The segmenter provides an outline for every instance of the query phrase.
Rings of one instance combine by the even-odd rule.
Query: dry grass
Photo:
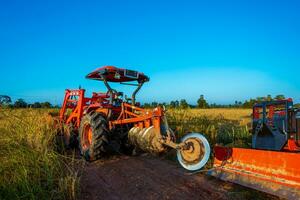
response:
[[[0,109],[0,195],[0,199],[75,199],[78,185],[78,173],[75,167],[75,159],[71,157],[60,154],[56,151],[57,147],[56,138],[56,132],[47,114],[48,110],[18,109]]]
[[[251,121],[251,117],[252,109],[248,109],[228,108],[214,108],[212,109],[190,109],[188,110],[188,114],[195,117],[198,116],[205,116],[209,118],[215,118],[221,116],[222,116],[226,119],[230,120],[234,120],[239,121],[240,124],[242,125],[246,125]]]
[[[167,115],[170,126],[177,134],[180,137],[189,132],[196,132],[204,134],[208,139],[211,145],[219,144],[228,146],[245,147],[250,147],[251,138],[251,134],[249,132],[249,127],[247,126],[251,120],[250,113],[251,115],[251,109],[188,109],[184,110],[180,109],[175,109],[167,111]]]

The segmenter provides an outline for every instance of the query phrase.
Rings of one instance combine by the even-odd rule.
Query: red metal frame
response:
[[[67,124],[73,123],[74,127],[78,129],[83,115],[93,110],[102,113],[105,117],[116,116],[109,119],[109,126],[111,130],[116,125],[132,124],[132,126],[137,126],[141,128],[147,128],[153,125],[160,134],[160,129],[161,119],[164,114],[162,107],[156,107],[153,111],[147,111],[137,106],[138,104],[134,100],[132,104],[123,101],[117,106],[112,104],[111,99],[116,99],[117,95],[111,92],[112,89],[108,86],[108,93],[93,93],[92,97],[88,98],[84,96],[86,90],[82,89],[74,90],[67,89],[65,92],[64,102],[60,111],[60,122]],[[140,83],[137,92],[141,86],[142,83],[150,79],[142,73],[128,70],[118,68],[111,66],[104,66],[106,67],[99,68],[86,76],[86,77],[90,79],[103,80],[107,85],[107,82],[119,82],[136,81]],[[136,77],[131,77],[126,74],[128,71],[135,73]]]
[[[107,98],[109,98],[108,94],[98,93],[94,93],[92,97],[88,98],[84,97],[85,89],[71,90],[67,89],[65,95],[63,105],[60,111],[60,120],[64,123],[68,124],[72,122],[77,129],[80,125],[81,119],[84,113],[85,112],[89,112],[92,110],[103,113],[105,115],[107,115],[108,111],[111,110],[118,115],[117,119],[109,121],[109,127],[112,128],[116,125],[128,124],[132,124],[141,128],[147,128],[153,125],[155,128],[159,129],[161,122],[161,118],[163,115],[163,111],[161,107],[157,107],[152,111],[147,111],[139,107],[123,102],[120,107],[115,107],[109,104]],[[70,109],[70,111],[67,110]],[[67,113],[70,112],[70,114]]]
[[[86,103],[87,99],[84,98],[85,89],[73,90],[69,90],[68,88],[65,92],[64,102],[60,111],[60,115],[59,116],[61,121],[66,123],[67,124],[73,123],[76,127],[79,127],[80,123],[83,113],[83,108]],[[71,110],[71,114],[67,115],[67,112],[69,108]]]
[[[161,107],[156,108],[152,111],[147,111],[141,108],[136,106],[132,106],[131,104],[126,103],[122,103],[122,108],[121,112],[119,116],[116,120],[110,122],[111,126],[123,124],[133,123],[136,126],[142,128],[147,128],[151,126],[152,125],[156,128],[160,128],[161,120],[162,115],[163,117],[163,111]],[[139,114],[136,113],[140,112],[139,113]]]

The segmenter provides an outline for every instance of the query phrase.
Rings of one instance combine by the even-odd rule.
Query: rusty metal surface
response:
[[[152,126],[151,127],[145,128],[134,127],[130,129],[130,130],[128,133],[128,139],[130,143],[142,150],[153,154],[160,153],[166,150],[168,146],[164,146],[163,143],[161,143],[159,139],[160,135],[157,134],[157,130]]]
[[[183,161],[187,163],[197,163],[201,160],[203,159],[204,153],[205,151],[203,143],[197,138],[188,138],[185,142],[187,145],[183,148],[182,148],[180,152],[182,157]]]
[[[298,153],[279,152],[271,151],[247,149],[235,148],[229,148],[216,146],[214,149],[215,156],[214,163],[214,168],[207,173],[220,179],[232,182],[248,187],[279,196],[288,199],[300,199],[300,154]]]

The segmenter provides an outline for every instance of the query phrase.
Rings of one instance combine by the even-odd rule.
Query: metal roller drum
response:
[[[131,144],[136,146],[137,143],[135,135],[139,133],[142,129],[138,127],[134,127],[130,129],[128,133],[128,139]]]
[[[157,154],[162,152],[166,150],[167,147],[163,146],[161,142],[159,140],[159,136],[156,132],[154,127],[152,126],[148,128],[143,128],[135,127],[131,128],[128,134],[128,138],[130,143],[135,146],[146,152],[152,153],[153,154]]]

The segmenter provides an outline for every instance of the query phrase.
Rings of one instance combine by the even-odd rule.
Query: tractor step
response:
[[[258,190],[278,196],[288,199],[300,199],[300,169],[299,165],[300,159],[300,153],[281,152],[250,149],[232,148],[216,146],[214,149],[214,166],[208,173],[209,175],[214,176],[223,180],[235,183]]]

